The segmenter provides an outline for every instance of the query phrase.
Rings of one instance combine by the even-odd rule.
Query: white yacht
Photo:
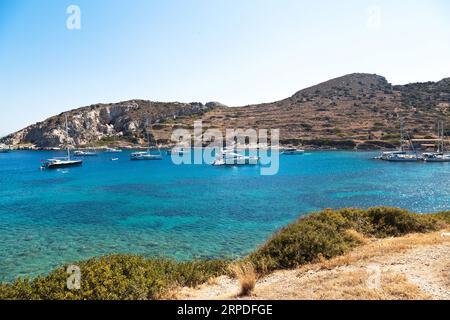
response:
[[[0,146],[0,153],[6,153],[10,152],[10,148],[8,147],[4,147]]]
[[[225,148],[221,150],[221,154],[217,155],[216,159],[215,160],[212,164],[214,166],[225,166],[246,165],[257,165],[259,160],[259,157],[251,156],[246,156],[241,154],[234,151],[234,148]]]
[[[107,153],[121,153],[122,151],[121,149],[113,148],[106,148],[104,152]]]
[[[161,154],[151,154],[150,150],[143,152],[137,152],[131,153],[130,158],[132,160],[162,160],[163,158]]]
[[[68,131],[67,114],[65,118],[66,126],[66,134],[67,152],[67,156],[65,157],[48,159],[44,161],[41,167],[41,169],[53,169],[69,167],[77,166],[81,166],[83,162],[83,160],[77,159],[71,159],[70,155],[70,151],[68,143]]]
[[[281,154],[286,155],[295,155],[304,154],[306,150],[294,148],[285,148],[281,153]]]
[[[42,166],[43,169],[53,169],[69,167],[77,166],[81,166],[83,162],[82,160],[76,159],[72,160],[69,153],[67,157],[49,159],[45,161],[44,162]]]
[[[88,151],[82,150],[78,150],[74,152],[74,155],[78,157],[89,157],[98,156],[98,153],[95,151]]]

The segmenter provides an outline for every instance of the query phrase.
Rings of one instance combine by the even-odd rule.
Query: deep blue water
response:
[[[280,156],[280,172],[274,176],[261,176],[258,167],[223,168],[204,165],[173,165],[168,156],[162,161],[131,162],[126,152],[118,155],[102,154],[96,158],[86,158],[83,167],[60,170],[39,171],[40,160],[57,155],[56,153],[19,151],[0,155],[0,281],[9,281],[19,276],[33,276],[47,272],[62,264],[100,255],[116,253],[128,253],[184,259],[211,257],[237,257],[252,251],[277,229],[304,214],[324,208],[365,207],[384,205],[401,207],[423,213],[450,209],[450,164],[390,163],[368,160],[374,153],[334,152],[317,152],[296,156]],[[119,161],[111,161],[111,157],[120,157]]]

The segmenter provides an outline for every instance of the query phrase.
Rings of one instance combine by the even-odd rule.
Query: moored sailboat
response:
[[[400,120],[400,146],[399,150],[393,151],[388,151],[382,152],[380,156],[374,158],[380,160],[392,162],[416,162],[422,159],[417,155],[417,151],[416,151],[409,135],[404,133],[403,120]],[[409,146],[412,152],[407,152],[405,146],[405,140],[408,140]],[[405,138],[406,135],[406,139]]]
[[[150,141],[148,131],[147,133],[148,147],[147,151],[141,152],[135,152],[131,153],[130,158],[130,160],[161,160],[164,158],[163,157],[160,149],[158,145],[158,154],[152,154],[151,152],[150,145]]]
[[[423,160],[427,162],[450,162],[450,153],[446,153],[445,146],[445,141],[444,124],[441,120],[439,123],[438,121],[438,131],[439,141],[438,145],[437,152],[428,153],[424,153],[422,156]]]
[[[41,165],[41,169],[52,169],[63,168],[68,167],[81,166],[83,162],[83,160],[77,159],[71,159],[70,152],[70,150],[68,142],[68,129],[67,114],[65,117],[66,133],[67,155],[66,157],[48,159],[44,161],[42,167]]]

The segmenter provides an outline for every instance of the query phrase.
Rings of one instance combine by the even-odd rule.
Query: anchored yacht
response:
[[[450,162],[450,153],[444,153],[446,152],[445,147],[445,141],[444,124],[441,120],[439,123],[438,121],[438,135],[440,140],[438,145],[437,152],[427,153],[422,154],[423,160],[427,162]]]
[[[83,162],[83,160],[77,159],[71,159],[70,154],[70,149],[68,143],[68,128],[67,115],[65,116],[66,130],[66,134],[67,152],[67,156],[65,157],[48,159],[44,161],[41,167],[41,169],[52,169],[63,168],[68,167],[81,166]]]
[[[247,165],[257,165],[260,157],[252,156],[246,156],[239,153],[235,152],[234,148],[225,148],[221,150],[221,154],[218,155],[215,160],[212,164],[214,166],[226,166]]]
[[[158,148],[158,154],[152,154],[151,152],[150,145],[150,141],[148,131],[147,133],[147,138],[149,145],[147,151],[143,152],[137,152],[131,153],[130,158],[132,160],[162,160],[163,158],[159,145]],[[147,122],[148,124],[148,119]]]
[[[121,149],[113,148],[106,148],[104,152],[107,153],[121,153],[122,151]]]
[[[304,154],[305,152],[306,151],[302,149],[290,148],[285,148],[281,153],[281,154],[286,155],[295,155]]]
[[[98,156],[97,152],[95,151],[90,151],[78,150],[74,152],[74,155],[78,157],[89,157]]]

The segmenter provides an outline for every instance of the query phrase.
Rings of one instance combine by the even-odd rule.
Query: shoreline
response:
[[[390,151],[394,151],[397,149],[382,149],[378,148],[370,149],[355,149],[337,148],[333,148],[305,147],[301,147],[302,149],[304,148],[305,152],[326,151],[336,151],[359,152],[369,152]],[[166,151],[170,150],[174,148],[178,148],[178,146],[162,146],[159,148],[143,146],[129,146],[125,147],[113,147],[124,151],[143,150],[148,150],[146,149],[154,150],[158,150],[158,149]],[[66,152],[66,149],[60,148],[46,148],[24,147],[20,147],[18,148],[11,148],[7,150],[12,151],[52,151],[56,152],[60,151],[62,152]],[[108,149],[106,147],[102,147],[94,148],[96,147],[88,148],[83,148],[70,148],[76,150],[93,150],[104,151]],[[237,150],[270,150],[270,148],[237,148]],[[281,150],[284,148],[288,148],[288,146],[283,146],[277,149]],[[192,147],[189,149],[199,149],[199,147]],[[201,149],[205,149],[207,147],[201,147]]]

